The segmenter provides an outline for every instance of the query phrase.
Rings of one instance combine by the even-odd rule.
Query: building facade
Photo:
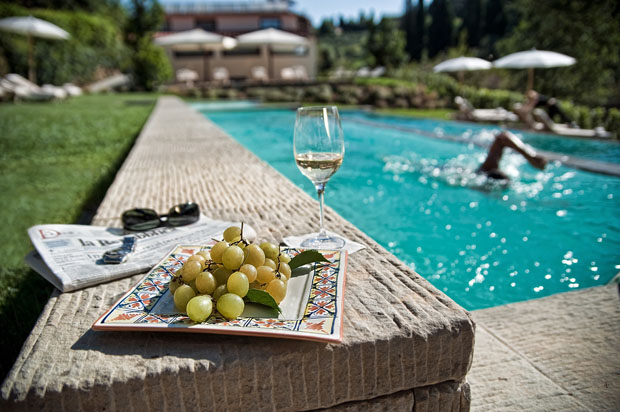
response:
[[[197,72],[200,80],[215,81],[255,80],[260,81],[288,79],[293,80],[313,79],[316,75],[316,42],[312,32],[312,25],[307,18],[292,11],[289,1],[274,0],[266,1],[171,3],[164,4],[165,22],[157,37],[198,28],[226,36],[233,37],[263,29],[273,28],[304,37],[309,41],[306,47],[297,47],[262,44],[258,45],[239,45],[229,50],[175,50],[171,48],[167,51],[175,71],[182,69],[189,69]]]

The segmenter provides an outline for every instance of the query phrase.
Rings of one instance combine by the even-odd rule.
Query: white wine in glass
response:
[[[294,134],[294,154],[297,165],[301,172],[312,181],[316,188],[319,200],[320,216],[320,233],[311,234],[301,243],[301,247],[328,250],[339,249],[343,247],[346,242],[342,238],[328,235],[325,230],[323,212],[325,186],[330,178],[339,168],[342,163],[345,151],[343,134],[337,108],[333,106],[324,107],[301,107],[297,111]]]

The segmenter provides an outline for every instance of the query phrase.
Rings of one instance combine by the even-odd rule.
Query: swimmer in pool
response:
[[[484,173],[489,179],[505,180],[509,180],[509,177],[499,169],[499,164],[505,147],[508,147],[518,152],[534,167],[543,171],[547,163],[546,158],[539,154],[530,146],[522,142],[517,136],[512,133],[507,131],[503,131],[495,137],[495,139],[491,145],[486,160],[478,167],[478,172]]]

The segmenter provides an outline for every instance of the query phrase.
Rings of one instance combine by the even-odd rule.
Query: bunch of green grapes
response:
[[[291,275],[291,269],[288,264],[291,259],[288,255],[281,253],[277,246],[269,242],[263,242],[259,244],[250,244],[243,238],[242,227],[232,226],[223,231],[223,240],[216,243],[209,251],[203,250],[190,257],[174,275],[169,284],[169,290],[174,296],[174,304],[180,311],[185,311],[193,322],[203,322],[211,315],[214,309],[227,319],[232,320],[240,316],[244,310],[245,304],[243,299],[250,289],[265,290],[278,304],[286,297],[287,283]]]

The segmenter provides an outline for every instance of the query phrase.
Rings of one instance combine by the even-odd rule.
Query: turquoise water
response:
[[[517,154],[507,153],[502,161],[502,169],[513,178],[508,186],[493,185],[473,172],[484,158],[485,151],[475,145],[431,138],[428,132],[459,136],[471,141],[490,142],[496,129],[463,123],[405,119],[372,115],[361,112],[345,112],[342,117],[346,143],[346,153],[342,167],[328,183],[325,202],[467,309],[484,308],[607,283],[620,269],[620,222],[617,216],[620,209],[620,179],[581,171],[550,163],[543,173],[531,167]],[[309,193],[314,195],[314,187],[299,171],[294,163],[292,144],[295,112],[286,110],[250,110],[229,112],[204,112],[208,117],[241,143]],[[615,144],[599,147],[603,143],[566,139],[569,147],[590,158],[619,162]],[[541,136],[523,134],[524,140],[534,143]],[[560,148],[562,143],[554,140],[551,144]]]

